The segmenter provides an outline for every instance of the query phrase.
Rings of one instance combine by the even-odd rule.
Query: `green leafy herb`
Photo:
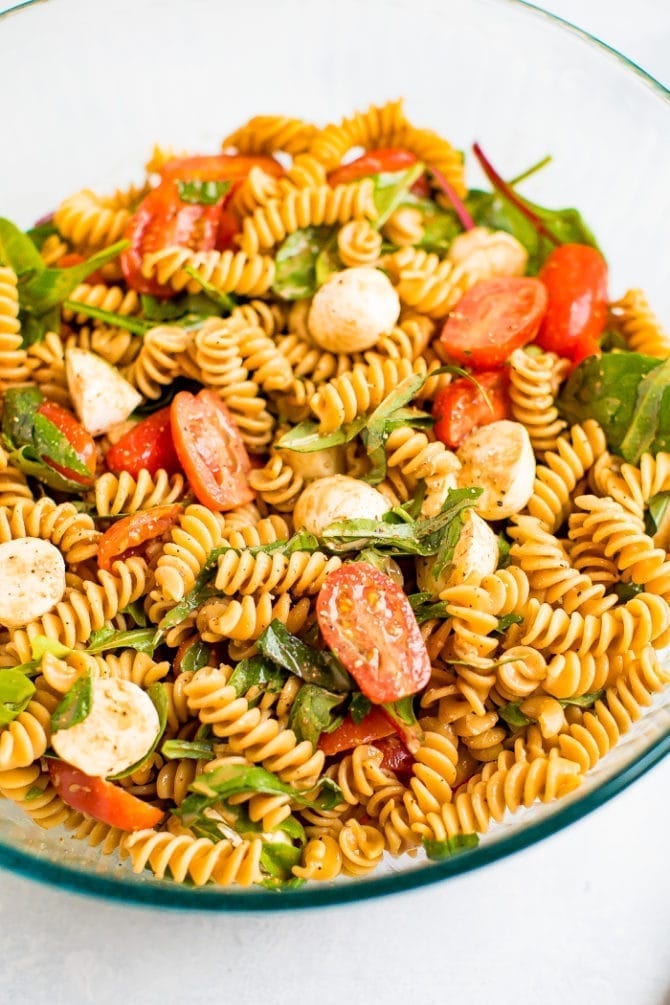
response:
[[[121,613],[130,616],[138,627],[147,627],[148,623],[147,617],[142,605],[142,601],[136,601],[129,604]]]
[[[400,383],[380,404],[369,416],[363,435],[366,450],[372,462],[372,471],[366,476],[366,480],[373,484],[380,482],[386,477],[386,459],[385,443],[393,428],[392,415],[406,405],[414,398],[425,382],[425,376],[417,374],[411,374]]]
[[[9,220],[0,217],[0,260],[14,271],[19,280],[40,272],[45,268],[45,264],[35,244],[28,235],[24,233]]]
[[[36,800],[44,795],[44,790],[38,785],[32,785],[29,789],[24,798],[24,801],[28,802]]]
[[[511,542],[504,532],[500,532],[497,537],[498,547],[498,569],[503,569],[508,567],[510,563],[510,556]]]
[[[91,480],[91,471],[74,449],[67,438],[54,423],[37,411],[33,418],[33,446],[38,456],[47,463],[55,464],[87,479]]]
[[[521,711],[522,702],[511,702],[499,709],[499,715],[511,728],[515,732],[531,724],[534,720]],[[566,699],[559,699],[559,703],[562,707],[573,706],[581,708],[590,708],[604,695],[604,691],[592,692]]]
[[[362,415],[331,433],[322,435],[318,430],[318,423],[309,421],[300,422],[292,429],[281,437],[277,443],[278,447],[304,453],[318,451],[349,442],[357,436],[366,426],[366,417]]]
[[[58,641],[43,635],[37,635],[31,641],[31,655],[33,660],[40,660],[47,653],[55,656],[61,658],[68,656],[73,650]]]
[[[128,245],[128,241],[122,240],[96,253],[80,264],[62,269],[42,267],[40,271],[20,287],[20,301],[23,308],[38,316],[46,314],[67,299],[70,293],[94,271],[118,256]]]
[[[294,232],[287,237],[278,248],[275,258],[275,278],[272,289],[275,294],[286,300],[295,300],[304,299],[313,295],[317,288],[317,260],[329,243],[334,233],[333,228],[311,226]]]
[[[301,848],[287,842],[272,842],[263,842],[260,859],[262,868],[273,878],[284,882],[290,879],[293,867],[299,864],[302,852]]]
[[[0,669],[0,727],[5,726],[18,716],[27,706],[35,690],[35,686],[26,674],[18,668]]]
[[[113,326],[127,330],[142,337],[151,328],[151,324],[137,318],[102,309],[76,300],[67,299],[63,302],[63,306],[77,313],[96,319]]]
[[[308,739],[316,749],[321,732],[332,732],[342,721],[342,716],[334,711],[342,705],[343,695],[330,692],[314,684],[304,684],[297,693],[291,708],[288,723],[289,727],[294,731],[299,742]]]
[[[118,648],[131,648],[139,652],[146,653],[152,656],[157,645],[153,628],[117,631],[110,626],[105,626],[91,634],[87,651],[94,654]]]
[[[423,839],[423,846],[429,859],[435,861],[442,861],[462,852],[476,848],[480,842],[477,833],[456,835],[449,839],[442,841]]]
[[[151,759],[165,731],[168,714],[168,701],[165,688],[162,683],[154,683],[148,687],[146,692],[153,704],[157,712],[159,720],[159,727],[155,738],[151,746],[144,756],[134,764],[124,770],[110,777],[113,780],[121,779],[129,776],[144,767]]]
[[[308,683],[315,684],[329,691],[341,694],[351,691],[353,687],[353,682],[338,660],[329,652],[315,649],[291,634],[282,622],[275,618],[257,640],[257,647],[264,656]]]
[[[640,593],[645,591],[644,585],[633,582],[618,582],[614,588],[614,592],[622,603],[625,603],[632,599]]]
[[[431,593],[425,592],[409,595],[408,599],[413,610],[419,626],[429,620],[438,619],[444,619],[448,617],[446,601],[436,600]]]
[[[182,672],[194,672],[208,665],[212,651],[211,647],[198,638],[186,651],[182,658],[180,668]]]
[[[287,670],[263,656],[255,655],[238,663],[228,681],[228,685],[234,688],[238,696],[246,695],[252,687],[272,693],[280,691],[287,678]]]
[[[218,553],[213,561],[211,555],[195,581],[194,585],[182,600],[165,615],[159,624],[159,634],[181,623],[195,610],[201,606],[207,599],[217,595],[217,591],[211,583],[212,570],[218,559]]]
[[[571,424],[579,423],[588,418],[596,419],[604,431],[609,449],[635,464],[644,449],[654,454],[670,449],[670,384],[668,380],[669,362],[635,353],[606,353],[605,355],[588,357],[573,370],[558,399],[559,412]],[[648,390],[640,392],[649,378]]]
[[[383,708],[387,717],[391,719],[409,752],[415,755],[423,741],[424,735],[414,712],[414,696],[410,695],[391,703],[383,703]]]
[[[649,523],[645,531],[652,537],[660,528],[668,511],[668,506],[670,503],[670,491],[664,491],[654,495],[649,499],[645,519]]]
[[[51,732],[62,730],[69,729],[85,720],[89,714],[92,706],[93,678],[89,671],[80,677],[66,694],[54,711],[51,718]]]
[[[352,696],[348,708],[348,712],[355,724],[359,723],[368,715],[372,708],[372,704],[368,698],[360,692],[355,692]]]
[[[204,205],[214,205],[228,192],[231,186],[231,180],[220,181],[204,180],[176,180],[177,187],[180,199],[184,202],[191,204]]]
[[[425,164],[417,163],[404,171],[398,172],[383,172],[372,175],[374,185],[373,198],[377,212],[373,225],[378,229],[382,227],[394,211],[402,202],[411,187],[425,171]]]
[[[164,742],[161,748],[161,755],[168,760],[183,759],[211,759],[213,755],[213,745],[211,741],[203,740],[195,740],[189,741],[185,740],[171,739]]]
[[[316,258],[315,271],[316,289],[324,284],[331,275],[344,269],[344,265],[338,253],[337,231],[334,231]]]
[[[232,295],[219,291],[212,283],[207,280],[198,272],[194,266],[186,264],[183,268],[185,272],[199,284],[210,299],[228,313],[232,312],[237,303],[236,299]]]
[[[28,229],[25,233],[36,247],[41,251],[46,240],[50,237],[58,234],[59,232],[53,221],[53,216],[46,219],[42,222]]]
[[[513,624],[521,624],[523,621],[523,616],[515,613],[509,613],[498,617],[498,624],[495,630],[496,633],[501,634],[505,633]]]
[[[204,318],[214,315],[220,315],[220,306],[204,293],[191,294],[187,293],[169,300],[165,300],[143,293],[141,297],[142,313],[146,321],[155,324],[187,318]]]
[[[397,582],[402,582],[402,573],[399,566],[391,556],[378,551],[373,547],[363,549],[357,557],[356,561],[369,563]]]

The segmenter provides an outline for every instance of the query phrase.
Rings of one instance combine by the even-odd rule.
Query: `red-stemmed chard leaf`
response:
[[[501,176],[495,169],[482,150],[478,143],[473,143],[473,150],[481,166],[494,188],[498,191],[524,215],[533,225],[537,231],[557,246],[562,243],[559,239],[546,225],[537,214],[530,209],[525,202]]]
[[[470,230],[475,227],[475,223],[463,202],[445,176],[438,168],[431,167],[430,172],[435,182],[447,197],[460,221],[465,230]]]

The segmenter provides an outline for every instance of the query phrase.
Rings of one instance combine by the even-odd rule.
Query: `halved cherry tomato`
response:
[[[414,614],[402,588],[388,576],[369,563],[355,562],[341,567],[328,575],[317,597],[316,610],[320,630],[327,644],[354,678],[363,694],[376,704],[391,702],[419,691],[428,681],[431,671],[430,660]]]
[[[247,176],[252,167],[257,166],[274,177],[280,177],[284,172],[280,163],[270,156],[252,156],[224,153],[215,155],[199,155],[172,159],[163,166],[160,173],[165,178],[184,180],[219,181],[243,179]]]
[[[554,249],[546,259],[539,276],[548,291],[548,306],[537,337],[537,343],[544,349],[572,359],[574,363],[599,352],[598,340],[604,331],[607,315],[608,293],[608,274],[606,262],[596,248],[579,244],[565,244]]]
[[[239,432],[229,411],[215,393],[207,388],[194,395],[184,390],[176,395],[171,406],[171,428],[177,454],[194,493],[201,503],[216,511],[230,510],[251,501],[255,496],[248,484],[246,476],[251,467],[250,460]]]
[[[60,474],[71,480],[86,486],[91,484],[95,475],[97,456],[97,451],[94,439],[70,412],[52,400],[43,400],[36,411],[45,417],[64,435],[79,458],[91,473],[89,477],[71,470],[57,463],[47,456],[43,459]]]
[[[197,251],[211,251],[216,245],[224,195],[215,204],[207,205],[185,202],[180,197],[176,182],[167,178],[144,198],[131,218],[124,235],[131,245],[121,253],[120,262],[124,276],[129,285],[138,292],[164,297],[175,296],[174,290],[142,275],[141,267],[144,256],[166,247],[179,245]]]
[[[398,172],[406,170],[418,162],[418,157],[410,151],[403,148],[382,148],[365,153],[351,162],[335,169],[328,174],[328,181],[332,186],[351,182],[367,176],[384,172]],[[428,181],[424,175],[415,182],[411,189],[416,196],[427,196],[431,193]]]
[[[386,718],[380,708],[375,707],[357,724],[348,714],[342,723],[332,733],[321,733],[318,745],[327,757],[353,748],[359,745],[374,742],[395,732],[395,728]]]
[[[373,745],[383,752],[383,758],[380,768],[392,771],[403,779],[411,775],[414,762],[414,758],[398,735],[388,735],[388,736],[374,741]]]
[[[173,441],[170,420],[170,406],[153,413],[133,427],[109,448],[105,458],[108,468],[115,473],[125,471],[137,478],[141,469],[146,469],[154,476],[159,469],[165,469],[170,475],[181,469]]]
[[[447,446],[453,449],[457,448],[469,434],[482,426],[510,417],[510,403],[508,391],[509,381],[507,369],[495,370],[478,372],[475,377],[477,384],[465,377],[456,379],[436,395],[433,405],[432,413],[436,420],[434,430],[436,437]],[[486,399],[481,389],[486,392]]]
[[[118,786],[98,777],[91,777],[71,765],[50,758],[47,763],[51,781],[61,799],[71,807],[113,827],[126,831],[132,831],[155,827],[164,817],[164,812],[150,805]]]
[[[178,504],[158,506],[123,517],[110,526],[103,534],[98,543],[98,565],[101,569],[110,570],[113,562],[125,553],[148,541],[159,537],[175,524],[183,508]]]
[[[479,281],[462,296],[445,322],[440,339],[450,357],[457,362],[478,369],[489,369],[502,366],[514,349],[525,345],[535,339],[546,310],[548,300],[546,288],[540,280],[532,277],[499,277]]]

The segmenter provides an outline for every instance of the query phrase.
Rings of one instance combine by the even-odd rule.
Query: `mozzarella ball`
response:
[[[501,276],[521,276],[525,274],[528,257],[527,251],[514,236],[504,231],[492,231],[484,227],[477,227],[457,236],[450,245],[447,256],[448,260],[471,272],[477,272],[482,279]]]
[[[392,507],[382,494],[368,484],[348,476],[337,474],[313,482],[305,488],[299,497],[294,508],[293,519],[296,530],[302,528],[318,537],[328,525],[338,520],[363,518],[372,519],[379,519]]]
[[[66,589],[65,563],[61,553],[51,542],[32,537],[25,537],[0,543],[0,624],[10,627],[24,625],[49,613],[62,598]]]
[[[314,295],[308,318],[308,328],[313,341],[324,350],[339,353],[359,352],[372,348],[377,342],[381,335],[391,330],[399,317],[400,305],[398,295],[387,276],[376,268],[363,266],[346,269],[332,275]]]
[[[306,483],[340,473],[345,469],[345,454],[343,446],[336,446],[320,450],[305,453],[283,448],[277,449],[277,454],[289,465],[296,475],[301,476]]]
[[[460,536],[454,551],[452,564],[437,577],[433,575],[436,557],[418,558],[416,562],[417,585],[420,591],[430,593],[435,597],[439,597],[441,591],[450,586],[460,585],[467,581],[479,580],[486,575],[495,572],[498,561],[498,543],[497,536],[486,522],[472,510],[466,510],[463,515],[463,522]]]
[[[478,486],[484,490],[475,503],[476,512],[486,520],[501,520],[519,512],[526,506],[533,492],[536,466],[534,453],[527,430],[521,423],[508,420],[499,420],[482,427],[467,437],[458,449],[457,454],[462,466],[457,476],[459,487]]]

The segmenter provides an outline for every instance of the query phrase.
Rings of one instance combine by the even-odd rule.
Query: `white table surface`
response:
[[[468,1005],[527,1005],[670,1005],[670,798],[670,762],[665,762],[612,802],[564,832],[503,862],[426,890],[347,907],[257,916],[161,913],[145,908],[125,908],[61,892],[0,872],[0,1001],[20,1005],[102,1005],[213,1002],[280,1005],[313,1000],[322,1005],[363,1002]],[[670,85],[670,4],[665,0],[552,0],[545,7],[611,43],[665,83]]]

